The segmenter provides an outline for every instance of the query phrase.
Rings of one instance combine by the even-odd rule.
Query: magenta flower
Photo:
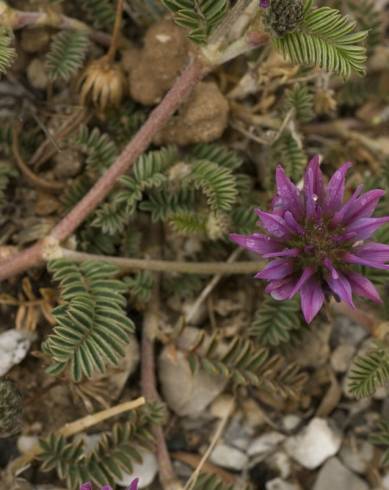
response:
[[[270,5],[270,0],[260,0],[260,7],[265,9],[269,7]]]
[[[384,191],[377,189],[362,193],[362,186],[358,187],[349,200],[343,203],[345,187],[345,176],[352,163],[346,163],[337,170],[326,185],[320,168],[319,157],[315,156],[309,163],[305,173],[303,191],[299,190],[286,175],[283,168],[279,165],[276,171],[277,194],[273,200],[271,213],[256,209],[262,233],[247,235],[231,234],[230,238],[240,246],[256,253],[269,260],[268,264],[254,277],[268,281],[265,291],[277,300],[287,300],[300,293],[302,310],[306,321],[310,323],[322,307],[326,296],[332,295],[353,307],[353,294],[365,297],[377,303],[382,302],[377,289],[368,279],[354,269],[354,265],[361,265],[378,269],[389,270],[389,245],[376,243],[369,239],[380,226],[389,221],[389,216],[376,218],[371,217]]]

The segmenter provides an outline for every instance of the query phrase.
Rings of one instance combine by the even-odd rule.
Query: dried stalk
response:
[[[139,259],[105,256],[76,252],[68,249],[60,248],[57,257],[62,257],[70,260],[74,262],[83,262],[89,260],[107,262],[117,266],[124,272],[138,270],[145,270],[157,272],[207,275],[244,274],[256,273],[259,269],[261,261],[250,261],[233,263],[229,261],[225,262],[187,262],[145,259]]]
[[[160,277],[156,273],[155,281],[151,297],[143,319],[143,326],[141,350],[141,379],[142,393],[148,402],[159,401],[160,397],[156,389],[157,384],[155,368],[155,339],[157,335],[159,325],[160,309]],[[154,428],[154,434],[156,441],[156,449],[159,471],[159,475],[162,486],[164,490],[181,490],[182,488],[175,474],[167,446],[162,428],[158,426]],[[159,233],[155,233],[152,242],[157,244],[160,243]],[[159,246],[155,252],[156,256],[160,255]]]
[[[58,431],[56,435],[61,435],[65,437],[69,437],[86,430],[95,425],[113,417],[140,407],[145,404],[145,398],[141,397],[136,400],[125,402],[110,408],[82,418],[71,423],[67,424]],[[19,470],[23,469],[31,463],[42,451],[41,447],[38,443],[28,452],[11,463],[10,472],[16,475],[18,474]]]

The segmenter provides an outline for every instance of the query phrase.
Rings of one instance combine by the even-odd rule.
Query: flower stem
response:
[[[260,263],[256,261],[239,262],[235,263],[227,262],[187,262],[159,260],[145,259],[138,259],[96,255],[72,251],[67,249],[61,248],[58,256],[69,259],[74,262],[83,262],[89,260],[108,262],[119,267],[122,271],[145,270],[157,272],[178,273],[206,275],[223,274],[245,274],[257,272],[260,267]]]
[[[35,12],[23,11],[11,8],[4,1],[0,1],[0,27],[4,27],[16,30],[26,27],[50,27],[60,29],[67,29],[87,32],[94,41],[106,46],[110,46],[111,42],[111,36],[103,32],[93,30],[85,23],[79,20],[63,15],[52,12]]]
[[[111,42],[109,50],[106,56],[106,60],[110,63],[114,61],[119,42],[119,39],[121,31],[122,18],[123,16],[124,0],[117,0],[116,14],[115,19]]]
[[[157,390],[157,385],[155,361],[155,339],[158,333],[160,313],[160,275],[156,274],[151,298],[143,319],[143,324],[141,350],[141,378],[142,394],[148,402],[156,401],[160,401],[160,397]],[[153,431],[156,441],[156,449],[159,471],[159,475],[162,486],[164,490],[179,490],[181,486],[176,477],[166,443],[162,427],[156,426]],[[161,251],[158,245],[161,241],[160,232],[160,227],[153,227],[152,232],[153,236],[151,242],[157,244],[154,253],[157,258],[159,258]]]

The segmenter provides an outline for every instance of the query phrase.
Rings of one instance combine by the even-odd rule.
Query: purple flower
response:
[[[260,0],[260,4],[259,2],[260,7],[265,9],[269,7],[270,5],[270,0]]]
[[[389,270],[389,245],[372,242],[371,237],[377,229],[389,221],[389,216],[376,218],[371,217],[384,191],[377,189],[362,193],[362,187],[358,188],[347,202],[343,202],[346,174],[351,165],[348,161],[335,172],[326,186],[320,167],[319,157],[315,156],[309,163],[305,172],[303,189],[299,190],[286,175],[283,168],[279,165],[276,171],[277,194],[272,202],[272,210],[268,212],[257,209],[256,213],[260,219],[261,232],[248,235],[231,234],[229,238],[240,246],[258,254],[270,262],[254,277],[268,281],[265,291],[277,300],[291,299],[295,294],[300,293],[302,310],[306,321],[310,323],[322,307],[326,297],[330,294],[354,307],[353,295],[361,296],[378,303],[381,301],[378,291],[368,279],[355,270],[355,266],[365,266],[377,269]]]

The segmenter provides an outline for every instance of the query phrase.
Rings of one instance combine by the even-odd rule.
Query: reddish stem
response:
[[[160,104],[153,111],[146,122],[123,151],[115,162],[76,206],[53,229],[50,236],[60,242],[69,237],[96,207],[102,202],[112,189],[120,176],[124,174],[151,143],[156,133],[163,127],[192,91],[196,85],[206,73],[205,67],[198,59],[191,61]],[[31,248],[19,253],[0,263],[0,280],[6,279],[33,266],[39,265],[43,260],[42,254],[43,250],[42,244],[38,243]]]
[[[136,160],[148,147],[152,141],[155,135],[166,123],[191,92],[202,77],[204,73],[204,67],[199,61],[195,60],[190,63],[160,104],[154,110],[147,121],[123,151],[116,161],[108,170],[104,175],[84,197],[72,210],[52,231],[51,236],[61,241],[67,238],[104,199],[112,189],[119,177],[123,175]]]

